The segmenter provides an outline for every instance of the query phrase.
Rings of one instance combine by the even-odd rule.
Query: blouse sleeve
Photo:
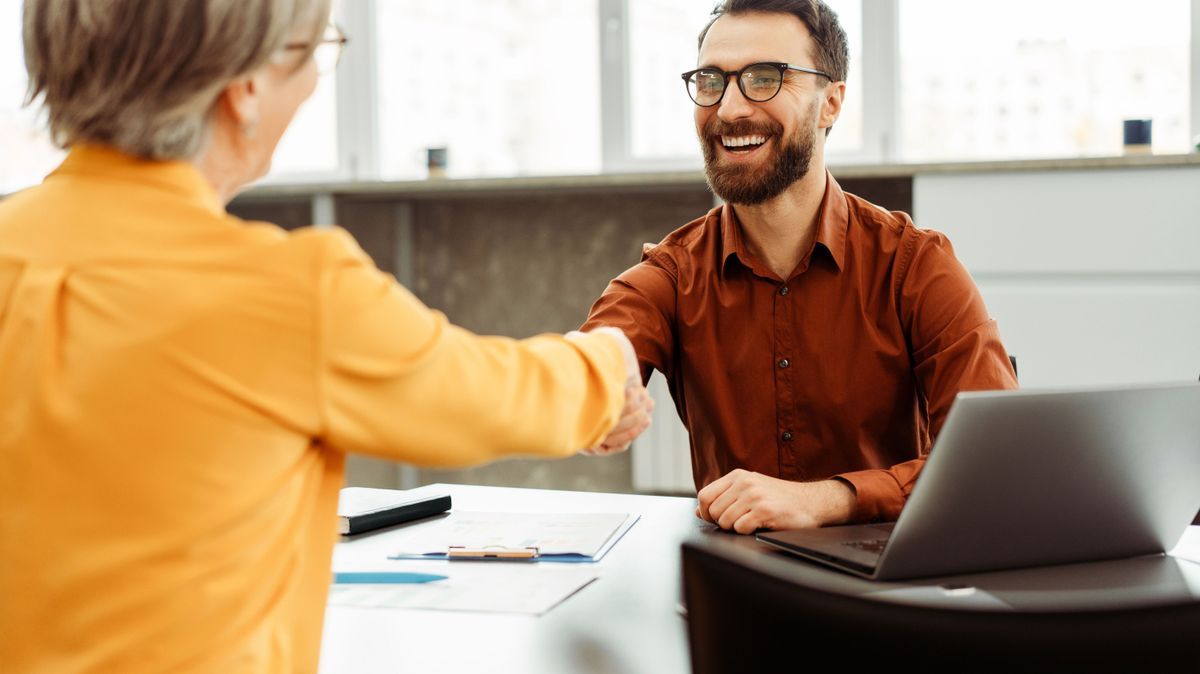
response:
[[[323,424],[323,442],[336,449],[425,465],[447,466],[468,465],[508,455],[564,456],[599,443],[615,425],[624,402],[625,365],[618,344],[608,336],[588,335],[568,340],[559,335],[543,335],[524,340],[478,336],[449,323],[443,314],[429,309],[390,276],[378,270],[347,233],[337,232],[340,244],[333,260],[322,270],[318,316],[318,391]]]

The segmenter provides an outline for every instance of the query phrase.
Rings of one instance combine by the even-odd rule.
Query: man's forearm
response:
[[[852,484],[847,481],[835,478],[818,483],[823,487],[824,499],[824,512],[819,518],[822,526],[830,526],[846,524],[851,521],[857,504],[857,495]]]

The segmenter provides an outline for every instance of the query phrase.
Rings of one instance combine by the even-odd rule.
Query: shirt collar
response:
[[[846,241],[849,224],[849,211],[846,195],[831,174],[826,170],[826,188],[820,211],[817,242],[824,246],[840,271],[844,268]]]
[[[845,256],[846,240],[849,223],[849,210],[845,194],[831,174],[826,170],[826,184],[825,191],[819,211],[817,232],[815,242],[825,248],[839,271],[843,269]],[[740,226],[733,208],[726,202],[719,210],[722,235],[722,263],[721,268],[723,272],[730,257],[736,255],[741,263],[751,268],[754,259],[746,250]]]
[[[192,163],[179,160],[145,160],[106,146],[85,144],[73,146],[64,161],[51,175],[80,175],[97,176],[115,180],[134,182],[173,193],[188,200],[217,215],[225,215],[225,208],[213,187]]]

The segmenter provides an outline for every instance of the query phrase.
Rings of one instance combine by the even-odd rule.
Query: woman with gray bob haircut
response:
[[[243,222],[224,210],[238,189],[267,172],[273,151],[299,106],[315,89],[320,66],[333,66],[346,39],[328,23],[330,0],[26,0],[23,33],[31,99],[44,105],[52,136],[70,154],[42,184],[0,201],[0,635],[0,671],[108,671],[315,672],[346,453],[357,452],[430,466],[462,466],[511,455],[562,456],[619,452],[649,424],[649,406],[631,345],[619,330],[513,339],[479,337],[452,325],[378,270],[348,234],[337,228],[284,231],[272,224]]]
[[[161,160],[196,160],[205,172],[222,173],[221,187],[234,187],[234,174],[240,174],[240,186],[266,173],[272,151],[299,105],[312,93],[318,77],[310,57],[317,48],[340,50],[344,37],[326,33],[331,0],[227,0],[151,2],[139,1],[40,0],[25,3],[24,49],[29,78],[29,100],[40,99],[47,113],[51,134],[56,143],[66,148],[82,143],[102,144],[138,157]]]

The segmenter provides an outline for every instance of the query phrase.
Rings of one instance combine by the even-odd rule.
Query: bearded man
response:
[[[682,74],[695,107],[695,123],[711,188],[725,203],[645,249],[641,263],[614,279],[592,308],[584,330],[606,325],[624,329],[637,351],[644,380],[656,369],[666,376],[678,413],[689,431],[700,518],[741,533],[896,519],[911,491],[929,449],[958,391],[1016,388],[1016,376],[980,294],[943,234],[916,228],[906,213],[890,212],[843,191],[825,168],[823,146],[843,104],[848,56],[846,37],[835,14],[821,0],[726,0],[699,38],[698,69]]]

